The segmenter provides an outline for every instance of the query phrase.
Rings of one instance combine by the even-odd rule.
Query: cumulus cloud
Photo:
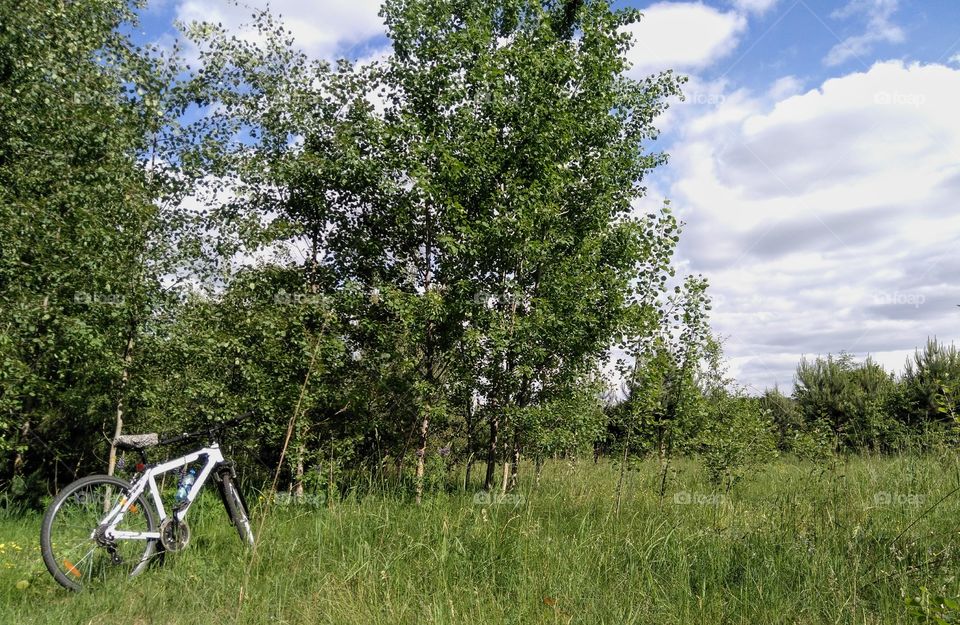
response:
[[[832,13],[831,17],[837,20],[844,20],[854,17],[865,17],[867,22],[865,32],[847,38],[832,47],[824,58],[824,63],[829,66],[839,65],[851,59],[862,59],[877,43],[901,43],[905,37],[902,29],[891,20],[898,7],[899,0],[851,0],[848,4]]]
[[[383,21],[378,15],[382,0],[353,0],[347,3],[340,0],[313,0],[309,2],[298,0],[255,0],[240,7],[228,0],[180,0],[176,6],[176,18],[184,22],[199,21],[219,22],[241,36],[252,36],[251,32],[244,32],[241,26],[250,21],[252,9],[270,8],[273,13],[281,16],[284,24],[293,34],[297,44],[309,55],[320,58],[330,58],[341,55],[351,57],[357,56],[353,49],[384,33]]]
[[[902,357],[931,336],[960,341],[960,289],[955,285],[960,266],[956,253],[960,240],[960,122],[952,106],[960,96],[960,70],[946,66],[884,62],[863,71],[832,79],[804,93],[798,81],[783,78],[765,92],[736,91],[679,127],[669,170],[670,184],[660,185],[688,224],[678,253],[690,270],[708,275],[716,301],[713,317],[715,330],[725,336],[733,374],[756,389],[771,385],[790,386],[795,365],[801,357],[847,350],[862,357],[869,353],[887,367],[902,367]]]
[[[747,26],[746,16],[736,11],[724,12],[701,3],[683,2],[660,2],[643,9],[643,17],[640,22],[628,27],[636,43],[627,56],[633,65],[629,75],[639,78],[665,69],[674,69],[680,72],[698,71],[712,65],[730,54],[736,47]]]

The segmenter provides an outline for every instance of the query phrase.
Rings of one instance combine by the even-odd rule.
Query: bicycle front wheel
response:
[[[219,484],[226,510],[241,539],[246,545],[253,547],[255,542],[248,511],[245,502],[229,472],[220,476]]]
[[[41,530],[41,550],[44,562],[56,581],[66,588],[77,591],[104,583],[109,580],[127,578],[138,574],[148,566],[158,547],[156,539],[110,539],[104,535],[106,515],[119,503],[125,503],[131,490],[130,483],[118,478],[104,475],[96,475],[77,480],[63,489],[50,505],[43,519]],[[115,530],[134,532],[154,532],[158,529],[155,513],[142,494],[129,508]]]

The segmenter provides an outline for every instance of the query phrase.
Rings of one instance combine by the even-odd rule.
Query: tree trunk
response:
[[[494,474],[496,463],[496,452],[498,443],[499,429],[499,417],[495,408],[490,415],[490,439],[487,452],[487,461],[485,478],[484,483],[484,489],[489,492],[493,489]]]
[[[466,426],[466,447],[465,452],[467,456],[464,480],[464,491],[468,490],[471,479],[472,469],[475,457],[474,450],[474,433],[475,423],[472,397],[472,393],[469,393],[466,401],[464,417]]]
[[[616,491],[616,513],[619,515],[621,507],[622,495],[623,488],[628,458],[629,448],[629,438],[625,442],[618,481]]]
[[[518,485],[520,457],[521,452],[519,442],[515,439],[512,450],[512,457],[511,468],[508,486],[508,490],[514,490]]]
[[[123,423],[124,405],[123,401],[126,387],[129,380],[129,372],[132,361],[132,357],[134,344],[134,333],[131,327],[124,353],[124,362],[118,396],[115,411],[115,425],[113,438],[111,440],[108,461],[107,475],[114,475],[117,457],[116,440],[122,433]]]
[[[302,500],[304,493],[304,463],[305,449],[301,443],[297,448],[297,455],[295,467],[295,477],[292,491],[292,495],[296,501]]]
[[[331,437],[330,446],[330,454],[328,470],[327,496],[326,499],[327,507],[332,509],[334,500],[333,498],[334,486],[334,451],[333,440]]]
[[[430,420],[430,398],[433,392],[436,373],[434,355],[433,326],[432,322],[428,320],[425,328],[424,341],[424,358],[425,376],[428,388],[428,394],[421,406],[421,416],[415,480],[415,500],[417,504],[421,504],[424,488],[425,466]],[[424,257],[424,275],[423,284],[425,297],[429,297],[431,291],[433,254],[432,245],[432,214],[429,202],[424,204],[425,232]]]
[[[665,436],[660,446],[659,452],[661,464],[661,480],[659,490],[659,498],[661,505],[665,496],[669,469],[672,452],[672,446]]]
[[[470,488],[472,469],[475,459],[475,454],[471,451],[468,455],[466,462],[463,490],[466,491]]]
[[[542,475],[543,468],[545,463],[543,456],[537,456],[535,460],[535,486],[539,487]]]
[[[308,428],[304,426],[302,419],[297,422],[295,433],[295,440],[293,441],[292,470],[292,475],[289,489],[290,495],[294,500],[299,501],[303,498],[305,489],[304,485],[305,467],[307,451],[306,437]]]
[[[13,470],[12,475],[15,477],[22,473],[25,462],[24,453],[23,455],[24,442],[30,434],[30,421],[28,417],[21,428],[18,447],[13,464]]]
[[[425,409],[420,426],[420,434],[419,443],[417,451],[417,462],[415,482],[416,496],[416,503],[421,504],[424,487],[425,465],[426,450],[430,423],[429,409]]]

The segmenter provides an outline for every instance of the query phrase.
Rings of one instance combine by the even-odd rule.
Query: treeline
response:
[[[960,357],[956,347],[931,340],[908,359],[900,376],[888,372],[870,358],[858,363],[849,353],[800,361],[790,396],[775,388],[766,390],[761,396],[748,396],[723,377],[718,349],[713,345],[697,375],[684,377],[673,359],[638,361],[636,374],[626,386],[623,399],[607,408],[608,424],[605,438],[597,443],[597,453],[622,453],[625,467],[630,456],[654,453],[660,457],[665,479],[673,453],[700,457],[712,482],[727,489],[756,466],[784,453],[819,462],[846,453],[882,453],[923,452],[957,443],[957,417],[960,412]]]
[[[955,346],[929,340],[926,346],[906,361],[902,375],[895,376],[870,359],[858,363],[848,354],[800,362],[796,374],[792,398],[785,397],[776,390],[769,391],[760,399],[776,424],[780,449],[790,450],[808,445],[810,436],[824,437],[835,451],[874,451],[885,452],[924,448],[934,444],[954,442],[956,421],[960,408],[960,356]]]
[[[663,491],[677,454],[698,454],[715,483],[729,487],[751,467],[783,451],[893,449],[902,436],[951,420],[956,411],[956,351],[930,346],[901,380],[845,357],[801,364],[793,400],[775,392],[750,398],[722,374],[722,351],[710,333],[708,284],[699,276],[676,276],[671,259],[682,229],[668,208],[638,216],[643,178],[666,158],[648,147],[658,134],[653,123],[682,85],[669,71],[637,82],[625,76],[630,39],[622,31],[637,15],[599,0],[502,0],[480,3],[433,0],[388,0],[381,9],[393,50],[379,61],[362,65],[308,60],[267,12],[252,15],[257,44],[233,36],[215,24],[194,24],[184,33],[200,57],[190,68],[177,49],[137,46],[128,36],[138,7],[124,2],[68,3],[28,0],[0,5],[0,487],[25,505],[81,474],[116,470],[115,435],[126,432],[191,430],[254,408],[258,414],[228,441],[247,478],[260,485],[280,466],[282,486],[296,493],[387,487],[419,498],[427,490],[458,487],[512,488],[523,459],[536,473],[546,458],[608,454],[626,471],[634,458],[655,453],[663,463]]]

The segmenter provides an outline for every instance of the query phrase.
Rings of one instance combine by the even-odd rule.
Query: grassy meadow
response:
[[[913,623],[903,598],[918,594],[920,586],[950,597],[960,594],[957,572],[960,561],[960,493],[937,502],[960,484],[960,463],[951,453],[940,456],[848,459],[825,467],[781,458],[725,494],[711,491],[698,464],[681,462],[670,478],[667,498],[659,500],[656,462],[645,463],[629,474],[619,515],[614,509],[617,468],[606,462],[555,462],[547,466],[539,484],[525,483],[515,498],[497,503],[476,502],[472,491],[430,495],[420,507],[408,500],[385,496],[348,497],[331,505],[275,505],[259,512],[260,544],[252,560],[229,525],[212,489],[190,517],[193,534],[190,546],[132,581],[76,595],[60,589],[46,572],[38,551],[39,515],[0,518],[0,623],[166,624],[235,623],[319,624],[484,623]]]

